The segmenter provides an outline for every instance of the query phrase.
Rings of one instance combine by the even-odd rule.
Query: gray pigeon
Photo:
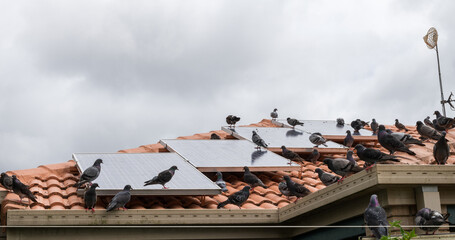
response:
[[[175,170],[180,170],[176,167],[178,166],[172,166],[172,167],[159,173],[158,175],[154,177],[150,180],[143,182],[145,183],[144,186],[156,184],[161,184],[163,187],[163,189],[167,189],[168,188],[164,185],[171,180],[175,173]]]
[[[210,139],[214,140],[218,140],[221,139],[220,136],[215,133],[212,133]]]
[[[441,225],[445,223],[449,223],[447,220],[450,215],[451,214],[446,214],[444,215],[437,211],[434,211],[428,208],[423,208],[417,212],[415,220],[415,224],[417,225],[428,234],[428,232],[433,232],[433,235],[438,230]],[[425,227],[427,226],[439,226],[437,227]]]
[[[216,173],[217,179],[215,183],[220,187],[222,192],[228,192],[228,189],[226,187],[226,183],[223,179],[221,171]]]
[[[29,186],[28,186],[24,184],[14,175],[12,175],[12,179],[13,183],[12,185],[12,189],[15,194],[19,195],[20,199],[21,204],[22,203],[22,199],[25,197],[29,199],[29,205],[31,199],[33,202],[37,202],[36,198],[33,194],[29,189]]]
[[[126,185],[123,190],[118,193],[113,197],[106,210],[106,212],[108,212],[118,208],[123,208],[121,209],[126,210],[125,205],[130,201],[131,197],[131,195],[130,190],[132,189],[130,185]]]
[[[393,132],[389,129],[385,129],[387,130],[385,131],[394,137],[401,142],[408,145],[411,144],[415,144],[420,146],[424,146],[426,145],[421,142],[423,141],[414,138],[409,134],[408,134],[401,132]]]
[[[246,165],[244,168],[245,172],[244,173],[244,182],[248,184],[252,187],[252,189],[253,191],[256,186],[260,186],[264,188],[268,188],[267,187],[257,176],[250,172],[249,168]]]
[[[336,119],[337,125],[335,126],[339,127],[343,127],[345,124],[345,122],[343,118],[338,118]]]
[[[441,136],[441,134],[435,129],[425,125],[420,121],[417,121],[416,123],[418,132],[421,136],[421,139],[426,139],[430,138],[436,140],[438,140]]]
[[[405,130],[407,132],[408,130],[405,126],[404,124],[400,123],[398,119],[395,119],[395,127],[399,130]]]
[[[287,185],[285,181],[283,181],[279,183],[278,187],[280,192],[289,199],[290,195],[291,197],[290,193],[289,188],[288,190]]]
[[[320,154],[317,148],[314,148],[306,160],[315,164],[319,159],[320,158]]]
[[[343,177],[339,180],[339,183],[343,181],[345,177],[352,173],[356,173],[361,171],[364,170],[355,163],[355,162],[356,161],[352,162],[348,159],[338,158],[333,159],[327,158],[322,161],[327,165],[330,170],[339,175]]]
[[[3,173],[5,172],[1,173],[0,182],[1,185],[5,188],[9,190],[12,190],[13,182],[12,178],[5,173]]]
[[[440,126],[446,130],[451,129],[453,126],[455,122],[455,119],[446,117],[441,115],[442,114],[438,111],[436,111],[435,110],[434,115],[436,115],[436,119],[439,126]]]
[[[322,134],[318,132],[314,132],[316,133],[312,133],[309,137],[310,142],[316,145],[317,146],[321,145],[321,144],[325,146],[326,147],[328,147],[326,143],[327,141],[323,136],[322,138]]]
[[[235,125],[240,119],[241,118],[234,115],[229,115],[226,117],[226,121],[228,125],[229,123],[229,127],[234,127],[235,129]]]
[[[96,179],[99,175],[101,170],[101,165],[99,164],[103,163],[103,160],[101,159],[97,159],[93,165],[85,170],[82,174],[79,180],[80,181],[75,184],[72,186],[78,188],[82,185],[88,182],[90,182],[90,183]]]
[[[287,123],[290,124],[294,129],[296,125],[300,125],[302,126],[305,124],[296,119],[288,117],[287,119]]]
[[[255,142],[256,146],[257,144],[256,149],[259,150],[261,149],[261,147],[267,148],[268,144],[266,144],[266,142],[255,132],[257,131],[252,131],[252,140],[254,144]]]
[[[427,116],[424,120],[425,125],[429,126],[433,128],[434,128],[434,126],[431,120],[430,121],[430,116]]]
[[[387,161],[392,161],[399,162],[399,160],[394,156],[386,154],[376,149],[367,148],[365,147],[361,144],[356,144],[355,148],[357,152],[357,156],[362,160],[369,164],[373,164],[372,165],[365,169],[367,170],[372,167],[375,163]]]
[[[300,184],[293,182],[289,176],[286,175],[283,177],[289,190],[290,194],[290,196],[296,196],[297,198],[296,200],[305,196],[311,193],[307,188]]]
[[[347,146],[347,147],[351,148],[354,143],[354,139],[351,134],[351,131],[349,130],[346,131],[347,134],[345,138],[344,137],[343,145]]]
[[[325,172],[321,169],[320,168],[316,168],[315,171],[318,175],[318,176],[322,183],[326,186],[328,186],[334,183],[339,181],[340,179],[340,177],[333,175],[329,173]]]
[[[387,236],[388,234],[388,228],[389,224],[387,220],[387,214],[384,209],[380,206],[376,194],[373,194],[370,199],[370,202],[364,213],[364,220],[366,224],[374,235],[376,239],[381,239],[382,236]]]
[[[278,118],[278,115],[276,107],[273,111],[273,112],[270,113],[271,118],[274,120]]]
[[[292,151],[287,149],[285,146],[281,146],[282,152],[282,156],[290,160],[290,164],[289,162],[290,165],[292,161],[297,161],[295,162],[303,163],[304,159],[301,157],[296,153]]]
[[[413,156],[417,154],[411,150],[403,143],[399,140],[392,136],[391,134],[387,133],[384,125],[379,125],[379,130],[377,135],[380,145],[389,150],[390,154],[394,154],[395,151],[398,151],[407,153]]]
[[[449,156],[450,156],[450,149],[448,143],[447,144],[448,140],[444,137],[446,136],[446,132],[444,131],[443,130],[442,135],[439,139],[435,144],[433,148],[433,155],[435,159],[437,164],[441,165],[445,165]]]
[[[447,130],[443,127],[441,126],[440,126],[437,120],[438,119],[434,119],[432,120],[433,126],[433,128],[440,132],[443,131]]]
[[[97,199],[96,188],[100,186],[96,183],[93,183],[90,187],[84,194],[84,199],[85,207],[86,211],[91,210],[93,214],[95,211],[94,206],[95,208],[96,201]]]
[[[241,190],[230,195],[227,200],[218,204],[217,209],[219,209],[223,207],[228,204],[233,204],[238,206],[240,210],[241,207],[240,206],[249,198],[250,192],[250,186],[243,186],[245,187]]]
[[[375,119],[373,118],[371,123],[370,126],[373,131],[373,135],[375,135],[377,131],[379,126]]]

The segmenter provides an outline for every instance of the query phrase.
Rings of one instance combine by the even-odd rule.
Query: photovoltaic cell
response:
[[[215,195],[220,193],[220,188],[212,181],[177,154],[175,153],[74,153],[73,158],[76,162],[80,172],[93,165],[96,159],[100,158],[104,161],[101,165],[101,172],[99,176],[94,182],[98,183],[100,187],[97,190],[98,195],[113,195],[124,188],[124,186],[128,184],[132,186],[133,190],[131,190],[132,195]],[[161,185],[155,185],[143,186],[145,181],[150,180],[160,172],[168,169],[174,165],[178,167],[172,179],[165,185],[170,189],[162,189]]]
[[[177,153],[187,160],[201,171],[206,172],[226,171],[235,172],[244,172],[243,167],[248,166],[251,171],[268,171],[291,170],[300,170],[300,165],[293,163],[290,166],[288,160],[279,155],[264,149],[257,151],[254,144],[245,140],[181,140],[173,139],[171,140],[162,140],[159,142],[169,150]]]
[[[295,129],[305,131],[311,133],[315,132],[319,132],[323,135],[330,135],[332,136],[341,135],[345,136],[348,129],[354,134],[354,129],[348,123],[343,126],[337,126],[336,121],[330,120],[298,120],[305,124],[302,126],[296,126]],[[366,136],[372,136],[374,132],[364,129],[359,130],[359,135]],[[280,119],[275,121],[278,125],[282,125],[288,127],[293,127],[287,123],[286,119]]]

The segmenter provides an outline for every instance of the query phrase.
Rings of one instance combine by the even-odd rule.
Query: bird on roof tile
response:
[[[425,125],[429,126],[433,128],[434,128],[434,126],[431,120],[430,121],[430,116],[427,116],[424,120]]]
[[[255,187],[260,186],[264,188],[268,188],[267,187],[257,176],[250,172],[249,168],[246,165],[244,168],[244,178],[243,178],[245,183],[249,184],[252,188],[253,191]]]
[[[125,205],[130,201],[131,197],[130,189],[131,190],[132,189],[130,185],[126,185],[123,190],[118,193],[114,196],[106,209],[106,212],[108,212],[118,208],[123,208],[121,209],[126,210]]]
[[[315,172],[317,173],[319,178],[324,185],[327,186],[328,186],[334,183],[339,181],[340,179],[341,178],[337,176],[323,171],[322,169],[318,168],[316,168]]]
[[[95,211],[94,206],[95,208],[96,201],[97,199],[96,188],[100,186],[96,183],[94,183],[85,191],[84,196],[84,200],[86,213],[89,210],[91,210],[93,214]]]
[[[373,135],[375,135],[377,132],[379,125],[373,117],[371,124],[370,125],[370,126],[373,131]]]
[[[13,181],[12,177],[11,177],[5,173],[3,173],[5,172],[1,173],[0,182],[1,185],[8,190],[12,190],[13,182]]]
[[[296,201],[300,198],[306,196],[311,193],[311,191],[307,189],[304,185],[296,183],[297,182],[292,181],[290,177],[286,175],[282,178],[285,180],[287,187],[289,190],[291,196],[295,196],[297,197]]]
[[[243,186],[245,187],[241,190],[230,195],[227,200],[218,204],[217,209],[219,209],[223,207],[228,204],[233,204],[239,207],[239,209],[240,209],[244,202],[249,198],[250,192],[250,186]]]
[[[433,148],[433,155],[437,164],[441,165],[445,165],[449,156],[450,156],[450,149],[448,143],[447,144],[448,140],[444,137],[446,136],[446,132],[444,131],[443,130],[442,135],[439,139],[435,144]]]
[[[176,167],[178,166],[173,166],[168,169],[161,172],[156,176],[151,179],[144,182],[144,186],[157,184],[161,184],[163,187],[163,189],[167,189],[168,188],[164,185],[167,183],[171,180],[175,173],[175,170],[180,170]]]
[[[228,192],[228,189],[226,187],[226,183],[223,179],[221,171],[216,173],[217,179],[215,182],[221,189],[222,192]]]
[[[78,188],[82,185],[88,182],[89,183],[90,183],[96,179],[99,175],[101,170],[101,165],[99,164],[103,163],[103,160],[101,159],[97,159],[92,166],[91,166],[85,170],[84,171],[81,176],[79,180],[79,181],[75,184],[72,186]]]
[[[449,129],[453,128],[454,123],[455,125],[455,120],[454,118],[450,118],[440,115],[442,114],[438,111],[436,111],[435,110],[434,115],[436,115],[436,118],[438,125],[445,129],[447,131]]]
[[[405,126],[404,124],[400,123],[398,119],[395,119],[395,126],[399,131],[401,130],[405,130],[407,132],[408,130]]]
[[[20,201],[22,204],[22,200],[23,198],[27,198],[29,199],[28,204],[30,204],[30,200],[34,201],[32,202],[37,202],[36,198],[33,194],[29,189],[29,186],[24,184],[14,175],[12,175],[12,182],[13,180],[12,188],[13,192],[19,196],[20,197]]]
[[[290,160],[289,164],[291,164],[293,160],[294,161],[301,163],[305,160],[296,153],[288,149],[283,145],[282,147],[281,145],[282,152],[282,156]]]
[[[371,164],[370,166],[366,168],[366,170],[370,169],[374,164],[383,162],[388,161],[390,161],[399,162],[399,161],[396,156],[394,156],[384,153],[379,150],[365,147],[361,144],[356,144],[355,149],[357,152],[357,156],[366,163]]]
[[[317,148],[313,148],[312,152],[310,154],[307,158],[306,160],[313,163],[314,164],[318,161],[321,155],[320,154]]]
[[[441,134],[435,129],[425,125],[420,121],[417,121],[416,124],[417,127],[416,128],[419,134],[421,135],[421,139],[425,140],[429,138],[436,140],[438,140],[441,136]]]
[[[384,125],[380,125],[378,131],[377,137],[380,144],[382,146],[388,150],[389,150],[390,154],[394,154],[395,151],[398,151],[407,153],[413,156],[417,154],[411,150],[403,143],[399,140],[397,139],[387,132]]]
[[[220,136],[215,133],[212,133],[210,139],[214,140],[218,140],[221,139]]]
[[[347,134],[343,141],[343,145],[347,146],[347,147],[351,148],[354,143],[354,139],[351,134],[351,131],[349,130],[347,130],[346,133]]]

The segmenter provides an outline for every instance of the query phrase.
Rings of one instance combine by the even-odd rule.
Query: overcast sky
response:
[[[294,117],[302,119],[334,119],[342,117],[349,121],[358,118],[369,120],[374,117],[381,123],[391,124],[396,117],[406,124],[413,124],[441,108],[436,57],[435,51],[427,48],[422,38],[432,25],[438,29],[441,68],[446,97],[455,89],[454,1],[244,1],[129,1],[0,1],[0,131],[1,171],[36,167],[43,164],[66,162],[74,152],[113,152],[156,142],[163,139],[220,129],[229,113],[242,117],[240,124],[249,124],[268,117],[273,108],[278,108],[280,117]],[[455,116],[453,111],[448,110],[448,116]]]

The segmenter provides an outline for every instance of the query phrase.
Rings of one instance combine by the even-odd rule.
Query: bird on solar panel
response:
[[[323,171],[322,169],[318,168],[316,168],[315,171],[318,175],[318,176],[322,183],[326,186],[328,186],[334,183],[339,181],[340,179],[341,178],[337,176]]]
[[[379,126],[375,119],[373,118],[371,123],[370,126],[373,131],[373,135],[375,135],[377,132]]]
[[[131,195],[130,190],[132,189],[130,185],[126,185],[123,190],[118,193],[113,197],[106,210],[106,212],[108,212],[118,208],[123,208],[121,209],[126,210],[125,205],[130,201],[131,197]]]
[[[74,183],[73,187],[79,188],[82,185],[88,182],[90,183],[96,179],[99,175],[101,170],[101,165],[99,164],[103,163],[103,160],[101,159],[97,159],[92,166],[86,169],[82,174],[79,180],[75,185]]]
[[[394,137],[390,134],[386,132],[385,127],[384,125],[380,125],[379,128],[377,136],[380,145],[389,150],[390,154],[394,154],[396,150],[397,151],[404,152],[414,156],[415,155],[417,154],[411,150],[403,143],[399,140]]]
[[[382,236],[387,236],[388,234],[388,228],[389,224],[387,220],[387,214],[385,210],[380,206],[376,194],[373,194],[370,199],[369,205],[368,206],[365,210],[364,215],[364,221],[371,231],[376,239],[381,239]]]
[[[328,158],[327,158],[322,161],[327,165],[330,170],[339,175],[343,177],[337,182],[342,183],[344,179],[344,178],[351,174],[359,172],[363,170],[362,168],[358,166],[356,162],[354,160],[353,162],[347,159],[339,158],[332,159]]]
[[[287,123],[290,124],[294,129],[296,125],[300,125],[302,126],[305,124],[296,119],[288,117],[287,119]]]
[[[366,122],[359,119],[357,119],[351,122],[351,126],[354,130],[354,135],[360,135],[359,130],[364,128],[365,126],[369,126],[369,122]]]
[[[213,133],[212,132],[211,137],[210,139],[215,140],[217,140],[221,139],[220,136],[215,133]]]
[[[370,166],[366,168],[366,170],[370,169],[374,164],[387,161],[392,161],[399,162],[399,161],[396,156],[393,156],[382,152],[376,149],[368,148],[365,147],[361,144],[356,144],[355,148],[357,152],[357,156],[366,163],[371,164]]]
[[[3,173],[5,172],[1,173],[0,182],[1,185],[5,188],[9,190],[12,190],[13,181],[12,177],[11,177],[5,173]]]
[[[242,204],[249,198],[250,192],[250,186],[243,186],[245,187],[241,190],[230,195],[227,200],[218,204],[217,209],[219,209],[223,207],[228,204],[233,204],[238,206],[240,210]]]
[[[281,146],[282,152],[282,156],[290,160],[289,165],[291,165],[292,161],[297,161],[295,162],[303,163],[304,159],[301,157],[296,153],[288,149],[284,146]]]
[[[91,210],[93,214],[95,211],[94,206],[95,208],[96,201],[97,199],[96,188],[100,186],[96,183],[93,183],[90,187],[84,194],[84,200],[86,213],[89,210]]]
[[[235,129],[235,125],[240,119],[241,118],[234,115],[229,115],[226,117],[226,121],[228,125],[229,123],[229,127],[234,127]]]
[[[326,147],[328,147],[326,143],[327,141],[323,136],[322,138],[322,134],[318,132],[314,132],[316,133],[312,133],[309,137],[310,142],[316,145],[317,146],[321,145],[321,144],[325,146]]]
[[[256,148],[258,150],[262,149],[260,148],[262,147],[267,148],[268,146],[268,144],[255,132],[257,131],[252,131],[252,139],[253,143],[254,143],[257,145]]]
[[[354,142],[354,138],[352,137],[351,132],[352,131],[348,130],[346,132],[347,134],[343,141],[343,145],[347,146],[347,147],[351,148]]]
[[[408,145],[411,144],[415,144],[417,145],[424,146],[426,145],[421,142],[423,141],[414,138],[409,134],[408,134],[401,132],[393,132],[389,129],[386,129],[387,134],[388,133],[403,143]]]
[[[19,195],[20,199],[20,203],[22,203],[22,199],[24,198],[28,198],[28,204],[30,204],[30,200],[34,201],[32,202],[37,202],[36,198],[33,194],[29,189],[29,186],[24,184],[14,175],[12,175],[12,189],[15,194]]]
[[[345,124],[345,122],[343,118],[338,118],[336,119],[337,125],[335,126],[339,127],[343,127]]]
[[[163,187],[163,189],[169,189],[164,185],[171,180],[175,173],[175,170],[180,170],[176,167],[178,166],[172,166],[172,167],[159,173],[158,175],[154,177],[150,180],[143,182],[145,183],[144,186],[157,184],[161,184]]]
[[[320,154],[317,148],[314,148],[306,160],[310,162],[315,163],[319,160],[320,156]]]
[[[216,173],[217,179],[215,183],[220,187],[222,192],[228,192],[228,189],[226,187],[226,183],[223,179],[221,171]]]
[[[244,173],[244,182],[248,184],[252,187],[252,189],[253,191],[255,187],[260,186],[264,188],[268,188],[267,187],[257,176],[250,172],[249,168],[246,165],[244,168],[245,172]]]
[[[297,182],[292,181],[290,177],[286,175],[283,177],[286,182],[287,188],[289,189],[290,195],[291,196],[295,196],[297,197],[296,201],[300,198],[301,198],[311,193],[304,185],[296,183]]]
[[[398,119],[395,119],[395,126],[399,131],[401,130],[405,130],[407,132],[408,130],[405,126],[404,124],[400,123]]]
[[[272,120],[276,120],[278,117],[277,109],[276,108],[273,110],[274,111],[270,113],[270,115],[272,119]]]
[[[425,125],[420,121],[417,121],[416,124],[417,127],[416,128],[418,132],[421,136],[420,138],[424,140],[425,140],[429,138],[436,140],[438,140],[441,136],[441,134],[435,129]]]
[[[435,110],[434,115],[436,115],[436,119],[439,126],[443,128],[447,131],[449,129],[453,128],[453,126],[455,123],[455,119],[453,118],[446,117],[441,115],[442,114],[438,111],[436,111]]]
[[[446,132],[444,131],[443,130],[442,135],[438,141],[435,144],[433,148],[433,155],[437,164],[441,165],[445,165],[449,156],[450,156],[450,149],[448,143],[447,144],[448,140],[444,137],[446,136]]]
[[[430,116],[427,116],[424,120],[425,125],[429,126],[433,128],[434,128],[434,126],[431,120],[430,121]]]
[[[428,208],[423,208],[418,211],[418,212],[415,219],[415,224],[419,226],[419,228],[425,231],[427,235],[429,231],[433,232],[433,235],[438,230],[441,225],[445,223],[451,223],[447,221],[447,220],[450,215],[449,213],[444,215],[437,211],[434,211]],[[428,226],[435,226],[433,227],[426,227]]]

